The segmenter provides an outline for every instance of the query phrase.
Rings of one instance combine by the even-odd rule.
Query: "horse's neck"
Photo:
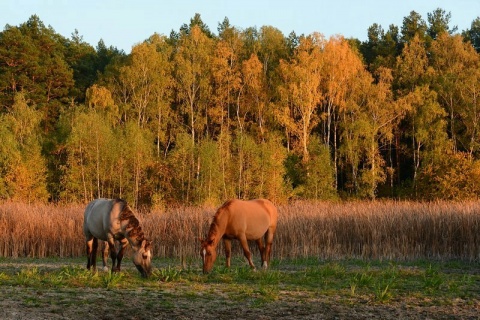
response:
[[[140,226],[133,228],[128,225],[128,223],[125,223],[122,227],[122,233],[129,243],[129,244],[134,250],[138,250],[138,248],[141,244],[144,238],[143,233],[143,232]]]
[[[213,240],[215,248],[217,246],[221,238],[222,238],[225,233],[226,227],[226,220],[224,219],[219,219],[217,214],[217,216],[215,216],[214,220],[211,225],[208,236],[208,240]]]
[[[138,249],[141,245],[143,239],[139,239],[138,237],[129,237],[128,232],[126,235],[125,233],[125,238],[126,238],[130,245],[134,250],[138,250]]]

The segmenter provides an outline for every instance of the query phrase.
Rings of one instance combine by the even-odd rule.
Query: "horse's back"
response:
[[[277,216],[278,216],[276,207],[268,200],[264,199],[258,199],[246,201],[236,199],[227,202],[227,209],[230,216],[229,220],[230,224],[230,233],[241,232],[245,232],[248,239],[257,239],[264,235],[269,228],[275,228],[277,221]]]
[[[276,206],[270,201],[266,199],[259,199],[253,201],[258,201],[265,209],[268,213],[270,221],[270,226],[276,226],[278,219],[278,212]]]
[[[84,217],[84,233],[86,237],[92,236],[101,240],[107,240],[107,230],[111,229],[113,208],[115,204],[115,200],[109,199],[96,199],[90,202],[87,206],[85,210]]]

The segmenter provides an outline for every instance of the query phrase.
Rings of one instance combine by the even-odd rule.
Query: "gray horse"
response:
[[[118,199],[96,199],[89,203],[85,209],[83,229],[86,241],[87,265],[87,269],[96,269],[96,259],[99,239],[107,242],[112,260],[112,272],[119,271],[122,259],[127,245],[130,244],[133,250],[133,261],[136,267],[143,277],[148,277],[151,273],[151,242],[146,239],[137,219],[130,208],[124,200]],[[118,252],[115,249],[115,241],[120,241],[120,246]]]

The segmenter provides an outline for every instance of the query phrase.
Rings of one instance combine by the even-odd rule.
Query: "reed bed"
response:
[[[478,261],[480,257],[480,202],[440,202],[430,203],[380,201],[370,202],[326,203],[298,202],[279,206],[279,222],[273,249],[274,259],[316,257],[320,259],[343,259],[347,258],[404,260],[423,259],[455,259]],[[0,205],[0,257],[77,257],[85,255],[84,240],[82,230],[84,205],[31,205],[7,202]],[[154,255],[158,257],[197,258],[199,250],[198,238],[205,237],[216,208],[202,207],[177,207],[162,211],[137,212],[137,216],[146,234],[154,242]],[[235,254],[240,254],[239,243],[234,243]],[[252,245],[256,259],[258,254]]]

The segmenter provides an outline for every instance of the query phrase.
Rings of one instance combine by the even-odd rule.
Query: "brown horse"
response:
[[[151,243],[146,239],[137,219],[130,208],[124,200],[118,199],[96,199],[89,203],[86,208],[84,215],[84,224],[83,229],[86,240],[87,264],[87,269],[96,269],[96,258],[99,239],[107,242],[112,260],[112,272],[116,271],[120,271],[121,262],[127,245],[130,244],[133,250],[133,262],[143,277],[148,277],[151,272]],[[115,241],[120,241],[120,246],[118,253],[115,249]]]
[[[238,239],[242,246],[244,254],[250,266],[255,270],[255,265],[253,264],[247,240],[255,240],[261,253],[262,267],[267,268],[270,260],[271,250],[273,239],[277,224],[278,213],[276,207],[268,200],[260,199],[245,201],[233,199],[226,202],[217,210],[212,222],[206,240],[201,240],[201,254],[203,261],[203,272],[208,273],[212,268],[217,256],[216,247],[223,237],[226,257],[226,266],[230,268],[231,250],[231,239]],[[264,246],[263,237],[266,242]]]

